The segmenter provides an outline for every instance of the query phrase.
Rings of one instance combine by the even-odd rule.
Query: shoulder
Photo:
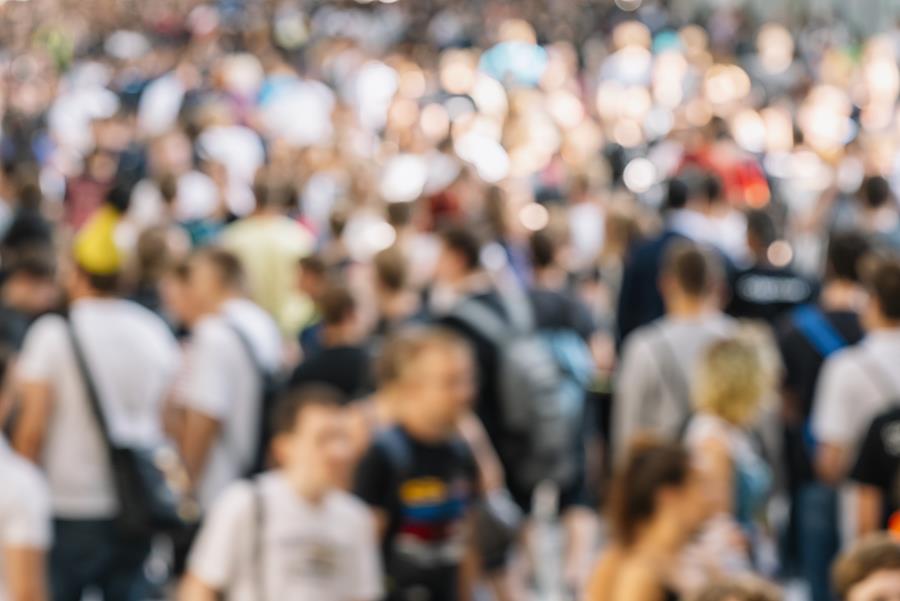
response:
[[[50,494],[46,483],[37,467],[11,452],[7,452],[0,460],[4,476],[5,488],[16,501],[26,505],[41,507],[46,506],[49,514],[49,502]]]
[[[359,525],[369,525],[372,521],[372,513],[368,506],[359,498],[349,493],[342,490],[337,490],[332,492],[329,501],[335,514],[343,520]]]
[[[49,337],[54,339],[66,335],[68,323],[65,317],[57,314],[47,314],[37,319],[28,330],[26,337],[26,344],[30,341],[38,339],[42,340]]]

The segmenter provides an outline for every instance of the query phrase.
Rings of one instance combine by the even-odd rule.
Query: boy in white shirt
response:
[[[349,468],[350,454],[349,434],[338,394],[327,388],[315,386],[289,391],[275,412],[273,451],[280,468],[251,481],[233,483],[211,509],[191,555],[180,597],[181,601],[213,601],[222,597],[233,601],[256,601],[288,599],[314,599],[318,601],[374,601],[382,595],[379,554],[374,517],[361,501],[338,489],[337,482]]]

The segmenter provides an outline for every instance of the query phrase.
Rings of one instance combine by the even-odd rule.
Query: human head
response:
[[[295,183],[290,179],[267,168],[259,169],[254,179],[253,190],[256,201],[256,211],[285,212],[295,205],[297,195]]]
[[[300,259],[299,264],[299,268],[298,287],[303,294],[314,301],[321,295],[327,282],[327,268],[323,259],[318,255],[310,255]]]
[[[626,459],[619,467],[613,483],[608,510],[613,534],[620,545],[628,547],[636,542],[644,528],[659,520],[668,521],[668,526],[677,530],[681,540],[685,542],[704,519],[706,510],[701,495],[700,480],[692,466],[688,451],[680,444],[649,439],[640,439],[631,442]]]
[[[754,344],[736,336],[713,342],[703,353],[698,364],[695,383],[695,404],[698,409],[709,413],[737,426],[744,426],[754,421],[759,413],[769,388],[769,377],[760,353]]]
[[[2,300],[5,305],[27,315],[36,316],[54,307],[59,299],[59,292],[55,279],[55,263],[52,256],[52,252],[48,250],[22,254],[12,261],[5,269],[2,282]]]
[[[373,260],[373,264],[375,275],[375,287],[376,291],[387,296],[391,296],[406,291],[409,267],[405,256],[399,247],[393,246],[376,254]]]
[[[345,286],[337,283],[328,283],[316,303],[324,328],[324,343],[329,346],[341,345],[355,342],[359,333],[357,305],[356,301],[349,289]]]
[[[442,248],[438,261],[435,274],[437,278],[444,283],[452,285],[461,281],[479,270],[480,262],[481,243],[477,235],[468,229],[455,227],[446,230],[441,234]]]
[[[350,438],[342,409],[343,399],[339,392],[330,387],[319,385],[310,385],[287,391],[279,400],[273,413],[273,437],[272,450],[277,464],[294,480],[301,483],[307,493],[318,496],[329,490],[340,483],[340,478],[348,471],[351,454]]]
[[[545,230],[541,230],[532,234],[529,239],[529,249],[533,267],[537,270],[545,269],[555,266],[557,259],[558,247],[557,242],[551,234]]]
[[[207,247],[196,251],[189,260],[189,291],[191,299],[197,309],[201,314],[218,312],[222,303],[232,298],[240,296],[243,290],[244,272],[239,259],[232,253],[219,247]]]
[[[843,232],[832,235],[828,245],[825,277],[829,280],[857,284],[861,282],[860,270],[863,260],[871,251],[871,245],[865,236],[858,232]]]
[[[678,241],[671,244],[664,255],[660,279],[660,290],[670,312],[678,305],[687,303],[695,305],[704,305],[710,303],[720,291],[723,270],[720,259],[704,248],[690,241]]]
[[[178,325],[189,326],[196,320],[199,315],[191,296],[190,287],[190,266],[187,260],[178,262],[171,266],[163,276],[160,285],[160,292],[162,303],[169,318]]]
[[[769,212],[757,209],[747,212],[747,244],[750,251],[758,262],[763,262],[766,260],[768,249],[777,240],[777,228],[774,220]]]
[[[776,587],[765,581],[753,576],[746,576],[733,578],[713,583],[703,588],[691,601],[782,601],[783,595]]]
[[[869,295],[869,300],[863,315],[864,324],[869,331],[900,327],[900,259],[892,257],[890,258],[873,258],[864,276],[864,283]]]
[[[471,349],[466,341],[452,331],[435,327],[411,329],[404,333],[405,339],[396,350],[396,377],[404,400],[400,412],[401,420],[408,425],[410,421],[420,431],[426,431],[436,436],[448,435],[453,432],[459,419],[470,406],[474,393],[474,362]]]
[[[900,601],[900,544],[888,535],[884,534],[871,536],[859,542],[837,560],[832,569],[832,578],[835,591],[842,601]]]
[[[865,178],[860,189],[860,198],[866,208],[877,209],[883,207],[891,200],[891,188],[889,183],[884,177],[875,175]]]

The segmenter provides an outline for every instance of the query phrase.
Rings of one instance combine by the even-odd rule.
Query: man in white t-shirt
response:
[[[90,404],[84,378],[76,359],[70,327],[76,336],[115,443],[135,447],[156,445],[163,440],[162,403],[170,392],[179,364],[179,351],[174,337],[162,319],[139,305],[116,297],[119,264],[110,240],[117,216],[106,212],[90,225],[75,247],[75,262],[67,269],[66,286],[70,303],[68,321],[59,315],[47,315],[33,324],[26,337],[17,366],[17,382],[20,404],[13,444],[18,452],[43,468],[47,478],[52,503],[55,545],[49,557],[54,600],[78,601],[87,588],[99,588],[107,599],[137,600],[144,598],[146,583],[143,567],[150,550],[150,540],[124,539],[115,522],[119,508],[106,444]]]
[[[242,295],[243,272],[239,260],[229,252],[211,247],[197,252],[189,262],[188,293],[194,309],[202,315],[193,326],[186,353],[185,369],[174,396],[175,403],[183,410],[184,418],[179,444],[202,507],[207,510],[228,485],[252,469],[257,459],[265,372],[271,374],[279,369],[281,361],[281,338],[274,320],[264,311]]]
[[[697,359],[710,343],[726,336],[737,326],[735,321],[720,312],[724,269],[714,253],[688,241],[672,242],[665,256],[661,274],[660,285],[666,308],[666,317],[633,331],[625,341],[622,360],[619,368],[613,414],[615,457],[622,457],[630,440],[639,432],[651,432],[658,435],[677,437],[692,411],[692,382]]]
[[[210,511],[194,547],[179,598],[183,601],[212,601],[223,598],[233,601],[258,601],[290,599],[324,601],[374,601],[382,596],[379,551],[374,517],[362,502],[337,487],[338,478],[349,470],[350,454],[349,434],[338,394],[329,388],[315,386],[292,390],[282,399],[275,414],[276,435],[272,446],[280,468],[251,481],[233,483]]]

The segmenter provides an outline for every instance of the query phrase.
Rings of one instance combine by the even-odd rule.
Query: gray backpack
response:
[[[508,475],[517,486],[531,491],[540,483],[548,480],[563,488],[573,480],[576,468],[573,450],[578,430],[581,402],[573,395],[583,395],[583,390],[572,390],[546,340],[535,328],[531,305],[527,297],[511,298],[500,295],[508,320],[482,302],[470,299],[464,302],[452,314],[496,347],[498,359],[497,377],[500,411],[505,440],[494,441],[512,472]]]

